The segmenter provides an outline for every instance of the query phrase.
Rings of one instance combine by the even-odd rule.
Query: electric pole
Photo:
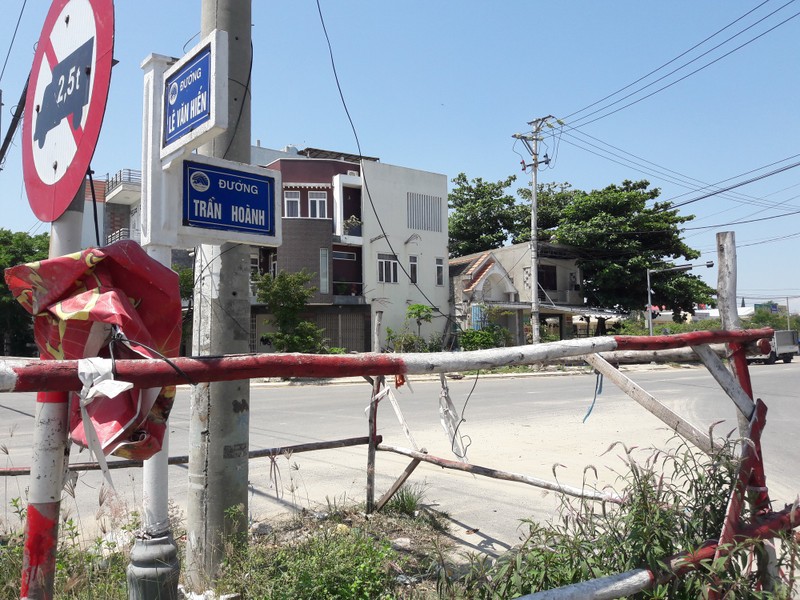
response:
[[[193,591],[202,591],[218,574],[230,541],[246,535],[248,514],[249,405],[250,401],[249,379],[230,382],[202,383],[193,387],[190,412],[190,443],[187,522],[187,576]],[[193,350],[194,355],[217,355],[247,353],[250,348],[250,249],[248,245],[228,242],[221,245],[202,245],[197,248],[195,260],[196,275]],[[251,140],[251,86],[252,46],[251,42],[252,0],[203,0],[201,11],[201,38],[217,29],[227,31],[229,48],[228,130],[200,149],[201,154],[249,164]]]
[[[554,119],[552,115],[547,116],[528,123],[532,128],[531,134],[515,134],[511,136],[522,141],[531,154],[532,158],[531,169],[532,182],[531,203],[531,230],[530,251],[531,261],[530,272],[531,294],[531,343],[536,344],[540,342],[540,334],[538,284],[538,265],[537,196],[537,173],[539,164],[538,151],[538,145],[540,132],[549,119]]]

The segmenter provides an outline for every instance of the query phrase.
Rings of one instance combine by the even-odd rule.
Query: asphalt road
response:
[[[465,418],[459,429],[471,463],[554,481],[554,464],[559,482],[580,488],[584,479],[597,487],[614,486],[624,468],[620,444],[606,452],[616,441],[636,449],[642,459],[652,447],[664,447],[673,436],[663,424],[606,380],[588,417],[598,382],[595,375],[587,371],[579,374],[517,377],[468,377],[459,381],[448,380],[452,400]],[[453,535],[471,548],[494,554],[516,543],[522,534],[521,523],[526,518],[545,519],[553,515],[559,501],[557,495],[525,484],[489,479],[422,463],[409,481],[424,486],[426,502],[449,514]],[[330,385],[253,385],[251,391],[250,450],[367,435],[366,409],[372,388],[365,382]],[[328,503],[364,502],[366,447],[362,446],[250,461],[251,517],[259,521],[302,508],[324,511]],[[798,420],[796,406],[800,392],[800,362],[750,366],[754,391],[769,407],[763,441],[767,480],[776,508],[794,500],[800,490],[800,446],[797,442]],[[652,366],[625,370],[626,374],[660,400],[703,430],[716,421],[715,434],[721,436],[736,429],[735,407],[703,367],[684,368]],[[117,497],[101,493],[98,473],[83,473],[63,505],[86,533],[111,528],[137,507],[142,495],[138,469],[113,470]],[[395,392],[416,443],[433,455],[453,459],[449,441],[438,420],[439,381],[413,381]],[[32,394],[1,394],[0,399],[0,466],[25,466],[30,460],[34,398]],[[187,455],[189,389],[180,389],[170,423],[170,455]],[[376,497],[386,490],[409,462],[409,458],[380,451],[376,471]],[[379,430],[386,444],[411,448],[389,402],[380,403]],[[0,522],[15,520],[10,499],[24,496],[27,477],[5,477],[0,490]],[[178,513],[185,511],[186,466],[170,466],[170,496]],[[73,449],[73,462],[88,461],[90,457]]]

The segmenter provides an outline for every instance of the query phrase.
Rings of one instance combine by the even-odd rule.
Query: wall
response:
[[[417,303],[436,306],[436,316],[430,324],[423,324],[422,337],[443,334],[447,319],[440,314],[449,315],[449,284],[447,270],[447,178],[443,175],[379,163],[364,161],[363,166],[364,191],[363,222],[363,253],[365,298],[371,306],[373,318],[377,310],[383,311],[383,323],[380,344],[385,345],[387,326],[396,330],[402,328],[408,305]],[[408,192],[441,197],[439,218],[441,223],[441,232],[408,227]],[[418,290],[403,271],[399,269],[399,283],[378,283],[378,253],[396,254],[400,265],[408,271],[409,255],[418,256],[418,284],[425,294]],[[436,258],[444,260],[444,280],[441,286],[436,285]],[[375,205],[379,220],[370,205],[370,198]]]

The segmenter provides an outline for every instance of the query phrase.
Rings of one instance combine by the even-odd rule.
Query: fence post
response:
[[[367,514],[371,514],[374,510],[374,492],[375,464],[377,443],[377,416],[378,396],[384,384],[385,380],[384,376],[381,375],[374,377],[372,393],[369,406],[368,429],[369,442],[368,446],[367,469],[366,500],[366,510]],[[383,311],[376,311],[375,316],[375,325],[373,331],[373,352],[380,352],[380,332],[381,328]]]
[[[728,330],[738,330],[742,329],[738,314],[736,298],[737,282],[737,264],[735,238],[735,232],[721,232],[716,235],[718,255],[718,299],[722,328]],[[753,401],[753,394],[745,349],[741,343],[729,343],[730,368],[747,396]],[[767,544],[758,544],[756,548],[763,587],[766,591],[773,589],[777,568],[777,560],[774,546]],[[753,481],[744,482],[762,490],[748,497],[751,516],[768,507],[770,503],[762,467],[754,472]],[[736,411],[741,436],[749,438],[751,435],[751,420],[741,411]],[[759,461],[763,460],[759,447]]]

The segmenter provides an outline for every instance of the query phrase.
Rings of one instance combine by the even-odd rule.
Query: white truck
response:
[[[798,332],[795,330],[776,330],[770,342],[770,353],[749,357],[747,361],[754,362],[762,362],[766,364],[773,364],[779,359],[786,363],[790,363],[794,356],[798,354]]]

